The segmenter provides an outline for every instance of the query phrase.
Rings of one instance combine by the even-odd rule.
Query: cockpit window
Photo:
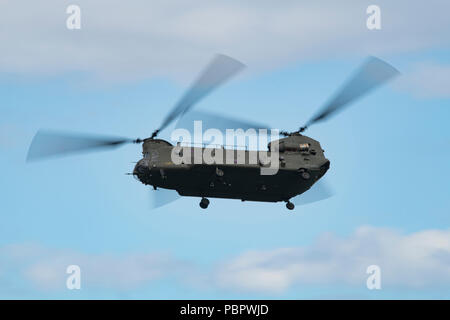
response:
[[[299,143],[301,144],[290,145],[286,145],[285,149],[282,151],[293,152],[309,152],[310,146],[310,144],[308,143]]]
[[[309,152],[310,150],[310,144],[308,143],[286,143],[283,141],[278,144],[278,148],[272,148],[271,144],[268,145],[269,149],[269,151],[279,151],[280,153],[289,152]],[[275,150],[270,150],[273,149]]]
[[[302,143],[304,144],[299,144],[299,151],[303,152],[307,152],[309,151],[309,147],[310,147],[309,143]]]

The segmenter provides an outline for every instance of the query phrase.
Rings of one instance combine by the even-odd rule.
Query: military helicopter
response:
[[[375,57],[369,57],[342,88],[303,126],[293,132],[281,131],[283,138],[268,142],[267,154],[277,154],[279,166],[276,174],[262,175],[261,168],[268,165],[260,161],[255,163],[250,161],[256,151],[244,150],[243,156],[244,161],[228,163],[224,161],[214,163],[187,161],[176,164],[173,160],[174,151],[188,159],[197,152],[215,154],[224,149],[205,146],[186,146],[174,145],[167,141],[157,138],[158,134],[176,120],[185,117],[199,101],[245,67],[241,62],[224,55],[216,55],[187,92],[170,111],[156,130],[146,139],[132,139],[81,135],[39,130],[33,139],[28,152],[27,162],[51,156],[67,154],[91,150],[113,148],[129,143],[142,144],[143,157],[135,165],[132,175],[145,185],[151,186],[156,190],[160,188],[174,190],[181,196],[200,197],[200,207],[206,209],[210,203],[208,198],[239,199],[243,201],[285,202],[287,209],[292,210],[295,206],[291,199],[304,194],[308,197],[308,190],[325,175],[330,166],[330,161],[326,158],[319,142],[302,134],[306,129],[312,125],[327,119],[365,94],[396,76],[399,72],[389,64]],[[252,128],[253,124],[241,121],[238,125]],[[237,150],[232,150],[235,158]],[[219,122],[225,118],[217,118]]]

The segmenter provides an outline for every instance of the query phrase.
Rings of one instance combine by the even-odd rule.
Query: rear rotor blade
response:
[[[193,107],[198,102],[234,75],[244,68],[244,65],[240,62],[230,57],[223,55],[216,55],[213,60],[200,75],[190,88],[173,108],[171,112],[167,115],[159,129],[155,131],[154,136],[160,131],[167,127],[170,123]]]
[[[73,134],[39,130],[34,137],[27,154],[27,161],[34,161],[53,156],[73,154],[77,153],[102,149],[108,149],[115,148],[126,143],[137,143],[142,141],[138,139],[135,140],[123,138],[98,136]]]
[[[318,181],[307,191],[291,199],[294,204],[299,206],[308,204],[327,199],[335,195],[332,189],[324,178]]]
[[[372,90],[388,81],[399,74],[398,70],[387,63],[375,57],[369,57],[366,61],[332,99],[322,108],[320,112],[311,119],[300,131],[302,131],[313,124],[326,119],[333,114],[347,106]]]

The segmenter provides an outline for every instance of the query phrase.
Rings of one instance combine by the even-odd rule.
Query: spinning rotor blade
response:
[[[291,199],[294,204],[299,206],[327,199],[333,196],[334,193],[328,183],[322,179],[318,181],[307,191]]]
[[[300,133],[313,124],[327,119],[329,116],[342,109],[373,89],[381,85],[399,74],[398,70],[387,63],[375,57],[369,57],[366,61],[332,99],[322,108],[320,112],[307,122],[305,126],[300,129]]]
[[[165,128],[178,117],[184,114],[203,98],[227,80],[244,68],[244,65],[240,62],[230,57],[223,55],[216,55],[212,62],[205,69],[191,87],[178,102],[164,120],[161,126],[153,133],[152,137],[156,136],[158,132]]]
[[[152,190],[151,197],[152,197],[151,202],[151,207],[154,209],[164,206],[177,200],[181,197],[178,193],[177,191],[167,189],[159,188],[156,190]]]
[[[44,131],[40,130],[34,137],[27,154],[27,162],[37,160],[48,157],[60,155],[72,154],[100,149],[108,149],[115,148],[126,143],[136,143],[143,142],[139,139],[134,140],[123,138],[99,136],[92,136]]]
[[[226,133],[226,129],[242,129],[245,131],[249,129],[255,129],[257,134],[259,129],[264,129],[269,130],[269,127],[266,125],[242,120],[220,115],[213,113],[201,111],[192,111],[180,118],[177,123],[176,128],[182,128],[186,129],[191,132],[194,125],[194,121],[201,121],[202,131],[205,131],[209,129],[217,129],[223,133]]]

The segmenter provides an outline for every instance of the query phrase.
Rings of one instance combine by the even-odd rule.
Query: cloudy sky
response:
[[[0,0],[0,95],[0,162],[3,173],[0,181],[2,222],[0,226],[0,298],[370,298],[450,298],[449,160],[450,72],[449,4],[444,1],[282,1],[180,1],[45,1]],[[269,124],[273,127],[289,131],[301,126],[369,54],[380,57],[400,69],[401,77],[366,97],[332,120],[310,129],[308,135],[319,140],[332,164],[326,178],[335,191],[333,198],[287,211],[283,203],[249,203],[213,199],[207,211],[200,210],[197,198],[184,198],[157,209],[151,209],[152,191],[123,173],[130,172],[141,154],[138,146],[30,164],[24,163],[28,147],[38,128],[44,128],[135,137],[149,136],[198,72],[217,53],[227,54],[247,64],[243,73],[202,102],[197,109],[216,111],[230,116]],[[82,290],[66,289],[67,265],[80,265],[82,276]],[[71,3],[81,7],[81,30],[66,29],[66,9]],[[381,8],[381,30],[366,29],[367,8],[374,3]],[[382,290],[367,290],[367,266],[380,266]],[[169,129],[161,137],[170,138]]]

